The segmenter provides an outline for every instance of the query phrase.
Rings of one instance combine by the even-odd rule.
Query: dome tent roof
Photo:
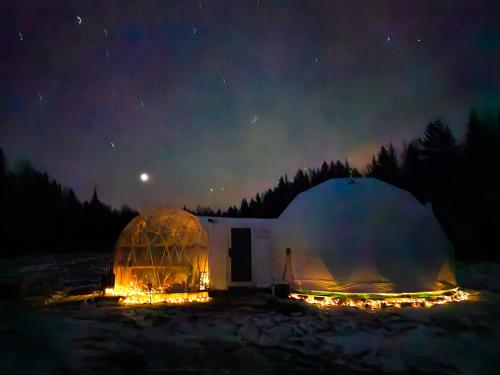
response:
[[[273,238],[273,247],[277,249],[291,248],[294,279],[297,289],[338,292],[414,292],[442,290],[456,286],[453,270],[453,254],[451,245],[429,208],[420,204],[410,193],[372,178],[355,179],[355,184],[346,178],[327,181],[297,196],[274,223]]]
[[[176,246],[207,246],[207,240],[206,232],[197,217],[183,210],[168,207],[156,209],[148,210],[133,219],[129,223],[123,230],[115,247],[137,245]]]
[[[187,292],[205,290],[200,288],[204,282],[204,275],[208,275],[208,238],[205,230],[197,217],[183,210],[170,208],[162,208],[144,212],[132,220],[123,230],[116,244],[114,258],[115,288],[128,289],[135,291],[143,291],[151,288],[157,292]]]

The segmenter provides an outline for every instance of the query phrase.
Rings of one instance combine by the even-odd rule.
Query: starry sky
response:
[[[102,200],[117,206],[126,203],[136,208],[167,204],[194,207],[198,204],[225,208],[274,185],[281,174],[293,175],[298,168],[318,167],[323,160],[348,158],[354,166],[362,167],[381,144],[400,144],[422,134],[425,123],[439,116],[461,137],[470,108],[497,108],[500,101],[500,1],[273,1],[267,0],[239,1],[113,1],[6,1],[0,2],[0,144],[11,164],[24,158],[74,190],[81,199],[89,199],[95,185]]]

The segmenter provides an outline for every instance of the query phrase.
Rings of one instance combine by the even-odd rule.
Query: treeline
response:
[[[219,210],[215,211],[209,207],[205,207],[199,206],[194,210],[184,207],[184,209],[197,215],[204,216],[216,216],[258,218],[274,218],[278,217],[293,199],[296,195],[332,178],[361,177],[361,173],[355,168],[351,167],[348,161],[342,162],[338,160],[329,162],[324,161],[320,168],[307,170],[299,169],[291,181],[286,174],[279,178],[277,185],[263,193],[257,193],[254,197],[248,200],[244,197],[239,207],[233,206],[224,211]]]
[[[28,254],[47,253],[64,253],[94,251],[107,251],[112,249],[121,230],[137,213],[125,205],[119,211],[102,203],[99,199],[95,190],[91,201],[80,202],[71,189],[64,188],[46,174],[35,170],[28,162],[24,162],[15,172],[7,168],[4,153],[0,148],[0,204],[2,217],[0,227],[0,257],[11,257]]]
[[[243,199],[239,207],[233,206],[224,211],[214,211],[207,207],[199,207],[193,212],[199,215],[215,216],[277,218],[296,195],[332,178],[371,176],[409,191],[424,204],[431,203],[435,214],[454,246],[458,259],[500,259],[500,237],[497,233],[500,227],[500,113],[485,113],[480,116],[472,111],[463,141],[458,142],[447,125],[439,120],[428,123],[422,137],[413,140],[404,146],[402,152],[398,154],[392,145],[381,147],[362,173],[349,165],[348,161],[323,162],[318,169],[298,170],[294,177],[282,176],[275,187],[248,199]],[[3,153],[0,148],[0,205],[2,216],[0,227],[0,257],[13,256],[32,253],[48,253],[111,250],[121,230],[137,213],[126,206],[118,210],[102,203],[95,192],[90,202],[80,202],[71,189],[64,188],[45,173],[38,172],[28,162],[14,172],[7,167]]]
[[[472,110],[467,125],[467,130],[462,142],[458,142],[449,127],[441,120],[430,122],[426,127],[422,136],[404,145],[402,152],[398,155],[393,145],[383,146],[366,167],[362,175],[375,178],[409,191],[423,204],[431,203],[435,215],[455,247],[457,258],[471,260],[500,259],[500,218],[500,113],[487,112],[479,116],[476,112]],[[348,162],[338,162],[324,162],[320,168],[307,171],[299,170],[290,182],[286,176],[280,178],[276,187],[254,197],[250,201],[243,199],[239,207],[233,206],[224,211],[214,212],[210,207],[198,207],[193,213],[206,216],[257,217],[263,218],[278,217],[296,195],[328,179],[361,175],[356,169],[350,167]]]
[[[457,258],[465,260],[500,260],[500,237],[498,233],[500,225],[500,113],[487,112],[480,116],[472,110],[467,125],[467,130],[462,142],[457,142],[450,129],[440,120],[428,124],[422,137],[414,140],[405,147],[400,161],[396,156],[392,148],[387,149],[383,147],[367,167],[366,174],[400,187],[409,191],[423,203],[431,203],[435,215],[453,244]]]

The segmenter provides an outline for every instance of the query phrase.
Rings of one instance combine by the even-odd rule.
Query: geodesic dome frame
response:
[[[137,216],[124,228],[116,244],[114,258],[115,290],[131,291],[168,293],[191,292],[208,290],[208,237],[205,230],[198,219],[193,215],[183,210],[164,208]]]

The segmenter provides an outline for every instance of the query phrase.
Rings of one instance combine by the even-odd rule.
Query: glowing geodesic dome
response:
[[[116,244],[114,258],[115,289],[143,291],[151,290],[155,292],[170,293],[201,291],[208,289],[208,238],[206,232],[197,217],[183,210],[168,208],[163,208],[142,214],[134,218],[123,230]]]

